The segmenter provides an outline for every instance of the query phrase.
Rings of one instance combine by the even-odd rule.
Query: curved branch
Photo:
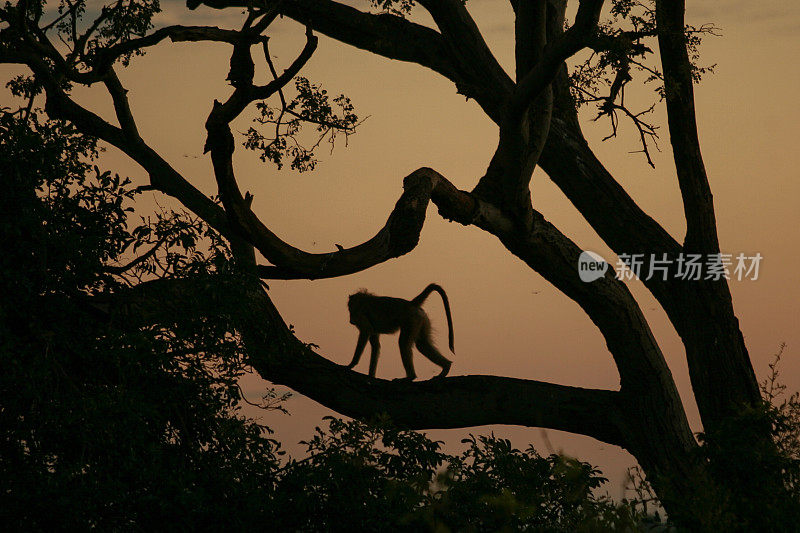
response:
[[[573,108],[566,108],[556,105],[549,136],[540,160],[541,167],[609,247],[617,253],[646,253],[676,255],[681,251],[681,246],[662,226],[639,207],[634,200],[600,162],[583,136]],[[662,304],[670,305],[668,301],[671,288],[666,283],[656,276],[644,282]],[[568,89],[559,82],[556,99],[568,97]]]
[[[378,264],[405,254],[414,249],[418,243],[429,203],[433,201],[443,217],[466,225],[473,224],[496,234],[502,234],[512,231],[514,224],[490,204],[476,199],[466,192],[458,189],[435,170],[423,167],[403,179],[404,190],[382,229],[371,239],[354,247],[324,254],[311,254],[290,246],[275,235],[248,209],[244,211],[236,209],[237,222],[244,228],[256,247],[274,266],[261,266],[259,270],[261,277],[275,279],[318,279],[336,277],[361,271]]]
[[[657,222],[642,210],[597,159],[582,136],[567,87],[560,83],[556,96],[556,114],[562,117],[553,120],[540,163],[544,169],[606,242],[617,252],[636,253],[646,246],[647,251],[676,253],[680,246]],[[504,89],[492,92],[477,90],[448,58],[443,38],[438,32],[389,15],[372,15],[330,0],[293,0],[283,2],[282,13],[334,39],[388,58],[417,63],[443,75],[464,89],[464,94],[476,99],[495,123],[501,124],[504,104],[514,85],[510,78],[504,82]],[[204,4],[216,9],[245,4],[244,0],[205,0]],[[299,274],[270,268],[264,272],[268,276],[298,278]],[[322,254],[318,261],[320,265],[329,254]],[[189,7],[195,7],[202,2],[193,2]],[[669,291],[661,291],[666,299]],[[511,5],[519,9],[516,0]]]

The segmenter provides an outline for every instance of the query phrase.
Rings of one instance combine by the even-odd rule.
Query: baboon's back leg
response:
[[[426,322],[421,329],[416,340],[416,346],[420,353],[432,362],[442,368],[439,377],[445,377],[450,369],[452,363],[449,359],[445,358],[433,344],[431,338],[430,323]]]
[[[442,369],[438,377],[442,377],[446,376],[450,369],[452,363],[449,359],[445,358],[431,342],[429,339],[419,339],[415,345],[422,355]]]
[[[399,340],[399,345],[401,354],[401,358],[406,374],[406,379],[412,380],[416,378],[413,362],[413,356],[412,349],[414,345],[414,341],[418,337],[420,328],[419,324],[414,324],[401,329]]]

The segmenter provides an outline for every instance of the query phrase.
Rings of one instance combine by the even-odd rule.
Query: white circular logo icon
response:
[[[597,280],[604,275],[609,266],[602,256],[596,253],[589,251],[583,251],[580,255],[578,261],[578,271],[580,279],[584,282],[591,282]]]

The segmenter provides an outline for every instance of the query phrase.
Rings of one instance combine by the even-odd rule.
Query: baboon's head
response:
[[[348,301],[348,308],[350,316],[350,323],[356,325],[357,325],[357,317],[360,317],[363,313],[365,303],[371,295],[367,290],[361,288],[361,290],[349,296]]]

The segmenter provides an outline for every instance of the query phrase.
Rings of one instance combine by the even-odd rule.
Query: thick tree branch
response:
[[[505,110],[501,119],[498,146],[486,172],[472,192],[477,196],[496,204],[509,213],[524,231],[529,231],[532,222],[533,214],[529,183],[549,132],[553,102],[551,89],[547,85],[523,110],[510,111],[508,101],[503,104]],[[546,45],[547,0],[521,0],[515,8],[516,60],[517,80],[524,78],[540,61]],[[517,86],[508,100],[512,101],[519,87]]]
[[[373,379],[361,374],[342,376],[342,369],[322,359],[319,365],[296,365],[283,372],[271,372],[267,375],[271,381],[284,384],[342,414],[356,418],[372,417],[386,413],[399,425],[413,429],[462,428],[490,424],[506,424],[554,429],[590,436],[604,442],[627,447],[622,429],[625,425],[625,417],[620,407],[624,402],[621,394],[613,391],[585,389],[522,379],[478,375],[454,377],[415,383],[404,383]]]
[[[490,50],[475,22],[471,16],[463,0],[419,0],[420,4],[430,13],[449,47],[452,57],[457,58],[462,71],[470,71],[472,78],[478,79],[488,77],[492,79],[491,86],[501,87],[507,84],[508,76]]]
[[[522,260],[580,306],[601,332],[612,355],[620,375],[621,391],[631,404],[629,414],[643,426],[656,428],[657,434],[671,434],[677,437],[683,450],[691,450],[695,445],[671,372],[641,310],[625,284],[615,278],[611,269],[602,277],[592,282],[584,282],[578,275],[578,260],[582,250],[537,212],[534,212],[533,230],[525,236],[516,231],[500,238],[506,248]],[[646,439],[640,443],[631,442],[628,449],[634,452],[639,447],[645,449],[654,445]],[[640,432],[632,431],[630,435],[640,435]]]
[[[656,5],[656,17],[659,48],[663,72],[670,136],[679,184],[683,199],[687,230],[684,245],[689,252],[711,253],[720,252],[712,196],[701,153],[696,121],[693,88],[692,69],[686,45],[684,13],[686,0],[657,0]]]
[[[640,208],[625,190],[596,157],[582,133],[570,87],[566,66],[562,64],[552,85],[554,92],[554,111],[547,142],[538,163],[542,168],[610,248],[619,254],[642,254],[646,261],[644,271],[648,271],[651,254],[660,258],[665,254],[674,259],[682,250],[680,244],[657,222]],[[681,305],[676,299],[678,289],[670,279],[664,281],[658,275],[643,281],[658,300],[677,327],[686,320]],[[548,34],[559,34],[564,32],[556,17],[551,17],[548,27]]]
[[[521,0],[514,5],[515,19],[515,54],[516,76],[517,82],[521,81],[532,69],[540,59],[547,41],[546,24],[546,16],[549,0]],[[563,7],[566,8],[566,2],[562,2]]]
[[[689,281],[654,276],[642,281],[662,306],[684,343],[696,398],[705,425],[710,428],[718,421],[759,399],[758,386],[734,312],[728,287],[725,282]],[[540,164],[551,179],[565,194],[609,247],[617,253],[641,254],[644,259],[643,272],[649,271],[650,257],[668,257],[673,263],[684,248],[639,207],[596,157],[583,137],[569,90],[566,70],[563,66],[555,84],[556,107],[550,133]],[[712,317],[716,317],[710,329],[698,327]]]
[[[91,306],[126,324],[172,323],[176,317],[228,315],[242,332],[250,363],[266,380],[285,385],[347,416],[363,418],[387,414],[400,426],[415,429],[467,427],[489,424],[509,424],[556,429],[591,436],[604,442],[626,447],[623,428],[628,424],[624,411],[627,406],[619,392],[579,388],[521,379],[490,376],[462,376],[412,383],[373,379],[331,362],[310,350],[290,332],[266,293],[257,287],[247,290],[238,281],[210,278],[148,281],[111,296],[99,296],[91,300]]]

